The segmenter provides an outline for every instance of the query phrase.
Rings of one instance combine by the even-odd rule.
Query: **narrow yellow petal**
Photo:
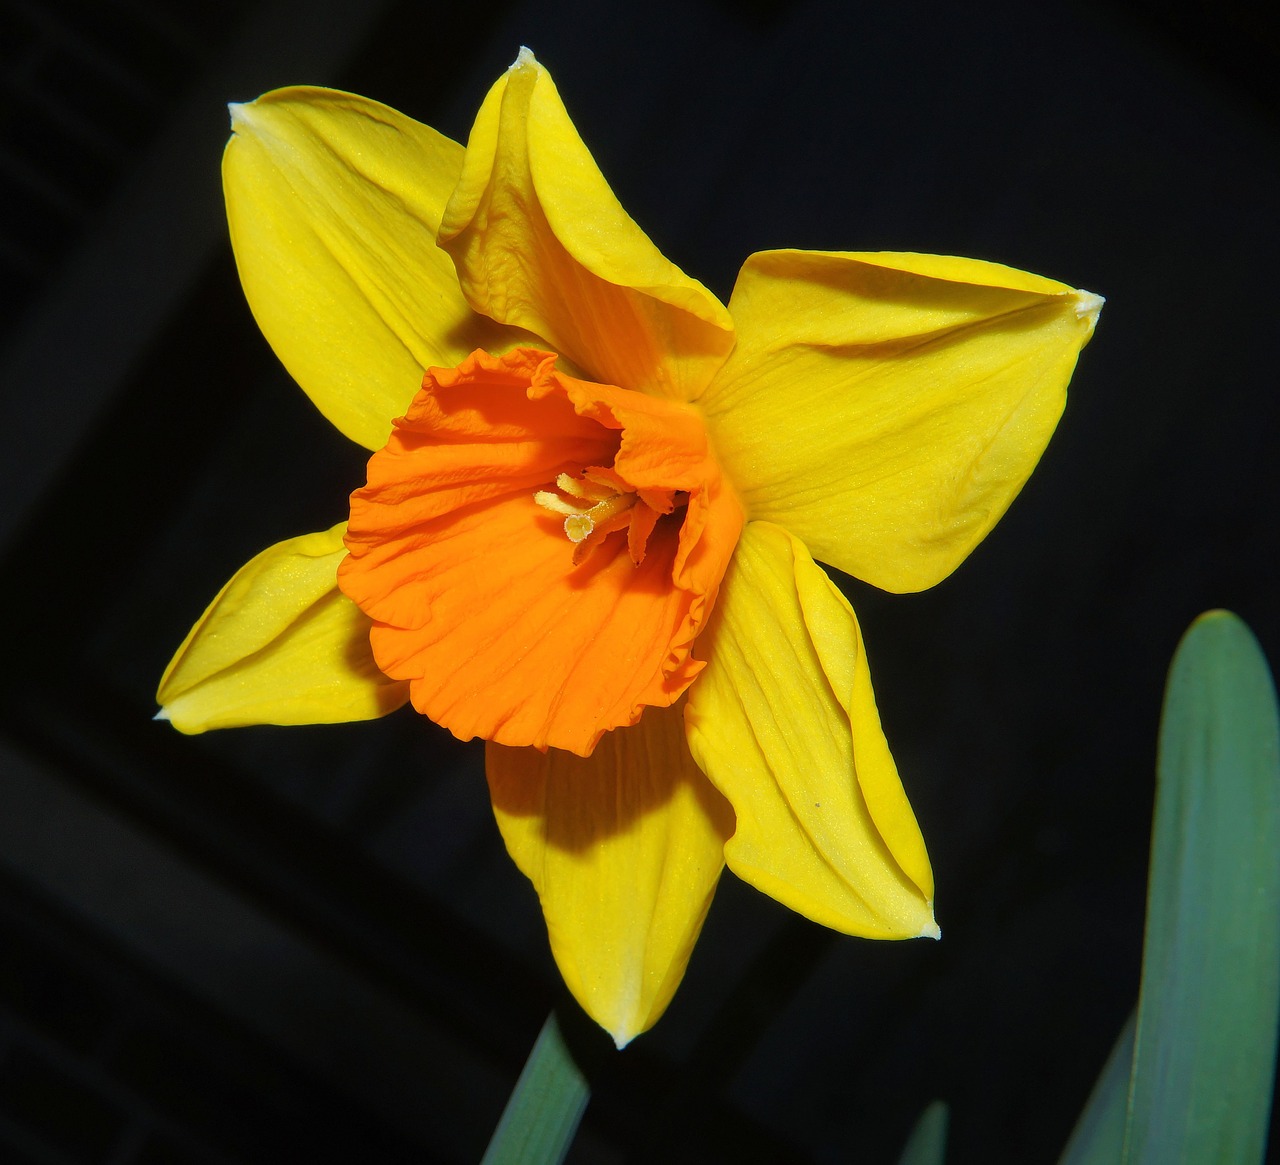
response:
[[[734,807],[738,826],[724,853],[729,869],[775,899],[820,923],[851,934],[881,938],[937,936],[932,910],[933,879],[925,847],[880,726],[858,624],[847,602],[797,540],[775,525],[753,521],[746,527],[721,591],[711,629],[698,641],[710,662],[690,691],[686,712],[689,745],[698,764]]]
[[[588,759],[565,752],[487,745],[486,761],[495,814],[510,854],[538,891],[554,956],[569,989],[587,1013],[612,1034],[619,1048],[654,1024],[665,1010],[681,980],[722,869],[724,841],[733,828],[731,811],[689,758],[679,706],[647,709],[639,724],[607,733]]]
[[[403,414],[429,366],[454,366],[476,347],[497,348],[505,343],[503,330],[473,314],[460,291],[451,260],[434,245],[440,216],[461,171],[463,147],[385,106],[354,95],[312,87],[276,90],[251,103],[231,106],[233,134],[223,157],[223,180],[231,238],[246,297],[262,331],[287,369],[331,422],[352,439],[372,449],[384,444],[392,419]]]
[[[1078,353],[1091,336],[1102,300],[1089,293],[991,263],[936,256],[781,251],[753,255],[742,269],[730,304],[740,343],[701,401],[719,453],[752,518],[777,522],[802,539],[815,557],[888,591],[919,591],[945,578],[995,525],[1035,467],[1058,421]]]
[[[165,671],[157,695],[161,717],[185,733],[253,724],[315,724],[371,719],[384,715],[408,701],[408,685],[387,679],[374,665],[368,639],[370,620],[336,588],[336,567],[346,553],[342,541],[345,523],[326,531],[292,538],[257,555],[231,578],[195,625]]]
[[[548,74],[526,49],[486,96],[470,135],[462,176],[441,224],[440,243],[455,259],[463,289],[475,310],[540,336],[594,380],[684,400],[700,392],[733,344],[732,323],[726,310],[708,290],[668,261],[621,207],[577,133]]]

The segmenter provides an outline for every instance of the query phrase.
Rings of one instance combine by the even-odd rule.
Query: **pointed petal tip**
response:
[[[625,1030],[609,1033],[615,1044],[617,1050],[621,1051],[626,1048],[638,1033]]]
[[[538,63],[533,52],[529,47],[522,45],[515,60],[509,68],[509,71],[531,66],[536,68]]]
[[[939,941],[943,935],[934,917],[932,901],[928,902],[929,919],[921,928],[916,937],[923,938],[932,938]]]
[[[250,119],[248,111],[253,102],[229,102],[227,106],[232,133],[236,133],[248,125]]]
[[[153,721],[170,721],[171,719],[170,713],[167,707],[162,706],[153,717]]]
[[[1082,289],[1074,291],[1075,309],[1078,318],[1087,322],[1091,329],[1095,326],[1102,308],[1105,303],[1104,297],[1088,291]]]

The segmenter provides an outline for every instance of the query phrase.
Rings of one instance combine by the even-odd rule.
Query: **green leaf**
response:
[[[924,1111],[916,1123],[899,1159],[898,1165],[943,1165],[945,1155],[946,1139],[949,1114],[948,1106],[944,1102],[934,1101]]]
[[[1128,1019],[1079,1118],[1058,1165],[1121,1165],[1133,1053],[1136,1016],[1136,1010]]]
[[[554,1165],[564,1160],[590,1097],[588,1082],[569,1051],[554,1010],[541,1029],[482,1160],[482,1165]]]
[[[1175,1165],[1179,1162],[1261,1162],[1264,1153],[1275,1062],[1277,1012],[1280,1001],[1280,743],[1274,687],[1263,654],[1246,626],[1232,614],[1216,610],[1200,617],[1184,636],[1172,663],[1161,724],[1156,805],[1144,956],[1123,1160],[1128,1165]]]

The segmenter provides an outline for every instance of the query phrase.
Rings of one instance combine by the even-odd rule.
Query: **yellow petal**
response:
[[[463,147],[381,104],[348,94],[311,87],[276,90],[251,103],[231,106],[234,133],[223,156],[223,179],[231,237],[246,297],[260,327],[283,364],[330,421],[349,437],[371,449],[384,444],[392,419],[402,414],[419,387],[426,366],[454,366],[475,348],[501,348],[504,332],[471,312],[457,284],[452,262],[434,244],[440,216],[462,169]]]
[[[679,708],[648,708],[639,724],[607,733],[588,759],[561,751],[486,745],[486,761],[495,814],[510,854],[538,891],[554,956],[569,989],[587,1013],[612,1034],[619,1047],[654,1024],[664,1011],[681,980],[723,866],[723,842],[733,828],[731,811],[689,758]]]
[[[744,266],[730,301],[740,343],[701,401],[720,456],[752,517],[777,522],[802,539],[815,557],[889,591],[917,591],[944,579],[992,528],[1033,470],[1058,421],[1078,353],[1092,334],[1102,299],[1046,279],[989,263],[947,257],[783,251],[753,255]]]
[[[826,926],[865,937],[902,938],[938,935],[932,912],[933,880],[925,847],[881,729],[858,625],[846,600],[795,539],[775,525],[754,522],[747,525],[723,585],[711,629],[698,642],[711,660],[690,691],[686,712],[689,745],[698,764],[734,807],[738,826],[724,853],[732,872],[784,904]]]
[[[732,323],[724,307],[707,290],[668,261],[620,206],[573,126],[551,78],[526,49],[487,95],[470,134],[463,173],[440,227],[440,244],[453,255],[465,293],[476,311],[535,333],[572,361],[593,380],[685,400],[701,390],[733,344]]]
[[[293,538],[265,550],[240,569],[220,592],[186,638],[166,670],[157,693],[161,717],[185,733],[253,724],[315,724],[371,719],[384,715],[408,701],[408,685],[388,680],[374,665],[368,639],[370,622],[336,587],[336,568],[345,554],[342,539],[345,523],[326,531]]]

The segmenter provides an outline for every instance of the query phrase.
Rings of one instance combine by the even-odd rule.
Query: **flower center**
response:
[[[463,739],[479,735],[501,746],[561,749],[588,757],[605,732],[637,723],[644,708],[670,708],[706,665],[691,650],[710,613],[745,520],[742,507],[713,454],[700,410],[691,406],[556,372],[554,353],[518,348],[497,356],[478,350],[454,369],[428,368],[420,391],[369,463],[367,484],[353,494],[338,584],[371,622],[369,641],[380,673],[409,683],[414,706]]]
[[[559,473],[555,483],[557,491],[545,490],[536,492],[533,499],[540,507],[564,516],[563,526],[566,537],[574,545],[573,562],[575,566],[583,562],[614,532],[627,530],[628,549],[634,564],[638,566],[644,559],[647,542],[659,516],[673,512],[676,505],[687,502],[687,493],[665,490],[637,490],[630,488],[614,470],[591,466],[576,477],[567,473]]]

